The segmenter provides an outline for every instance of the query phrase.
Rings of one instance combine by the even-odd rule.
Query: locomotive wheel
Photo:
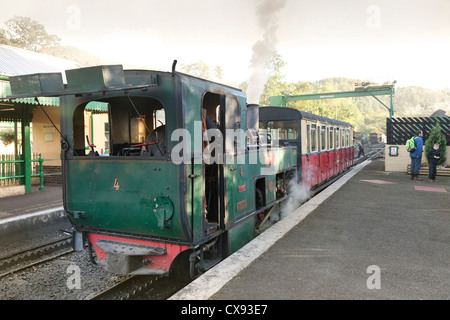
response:
[[[172,265],[171,270],[171,274],[173,273],[174,277],[178,280],[182,282],[189,282],[195,279],[198,275],[196,271],[194,278],[191,277],[190,270],[190,263],[189,259],[190,255],[193,252],[190,250],[186,250],[179,255],[177,256]],[[198,257],[196,263],[199,261]]]
[[[189,250],[183,252],[179,255],[176,258],[173,262],[171,269],[171,274],[173,274],[176,279],[183,282],[186,282],[190,280],[189,262],[189,258],[190,252]]]

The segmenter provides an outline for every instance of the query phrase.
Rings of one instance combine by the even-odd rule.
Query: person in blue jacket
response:
[[[424,179],[419,178],[419,173],[422,162],[423,146],[423,134],[422,130],[417,130],[415,135],[414,137],[416,150],[415,151],[410,153],[411,161],[411,180],[415,179],[416,180],[421,181]]]

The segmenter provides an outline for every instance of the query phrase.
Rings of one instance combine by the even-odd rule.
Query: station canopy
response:
[[[4,99],[11,94],[10,77],[34,73],[53,72],[59,72],[65,78],[64,70],[76,68],[80,68],[80,65],[72,61],[18,48],[5,45],[0,45],[0,98],[4,98],[0,100],[0,121],[13,121],[20,120],[21,116],[17,106],[29,105],[34,108],[39,103],[33,98]],[[59,98],[55,97],[39,97],[38,100],[40,105],[47,106],[60,106]]]
[[[60,78],[62,87],[67,83],[66,70],[78,69],[82,67],[75,62],[64,59],[26,50],[5,45],[0,45],[0,99],[0,121],[13,121],[20,120],[21,116],[18,106],[28,105],[32,108],[38,105],[60,107],[60,98],[56,96],[52,96],[22,97],[11,99],[6,98],[13,95],[11,88],[11,79],[17,78],[26,75],[51,74]],[[93,102],[88,105],[86,109],[95,112],[107,112],[107,106],[105,103],[97,102]],[[23,88],[29,91],[34,88]]]

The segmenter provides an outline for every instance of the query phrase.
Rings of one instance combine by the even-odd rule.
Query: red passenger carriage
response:
[[[281,146],[289,145],[294,146],[299,150],[297,162],[298,167],[299,181],[311,188],[317,187],[334,176],[338,174],[352,166],[354,161],[353,128],[350,124],[343,122],[319,116],[295,109],[284,107],[260,107],[260,129],[267,129],[273,140],[278,140]]]

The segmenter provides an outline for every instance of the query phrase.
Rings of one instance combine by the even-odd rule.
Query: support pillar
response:
[[[25,192],[26,194],[31,192],[31,145],[30,140],[31,136],[30,131],[30,125],[32,117],[32,112],[31,108],[22,105],[22,120],[21,124],[22,138],[22,152],[24,163],[24,168],[23,172],[24,176]]]

